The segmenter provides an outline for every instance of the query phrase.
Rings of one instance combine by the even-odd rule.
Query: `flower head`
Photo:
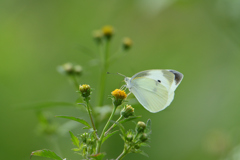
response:
[[[148,139],[148,135],[146,133],[142,133],[139,139],[143,142],[147,141]]]
[[[128,118],[129,116],[133,116],[134,114],[134,109],[131,105],[127,105],[122,109],[121,114],[124,118]]]
[[[76,75],[81,75],[82,73],[82,67],[79,65],[75,65],[74,67],[74,71]]]
[[[62,65],[62,67],[65,73],[70,74],[72,74],[74,72],[73,65],[72,63],[66,63]]]
[[[80,84],[79,89],[83,97],[86,98],[90,96],[91,92],[91,90],[90,85],[84,84],[82,85],[81,86]]]
[[[132,43],[133,43],[131,39],[127,37],[123,39],[123,45],[122,43],[123,47],[124,50],[128,50],[132,47]]]
[[[111,92],[111,93],[113,97],[113,102],[115,106],[116,107],[122,104],[122,102],[127,96],[124,90],[119,89],[115,89],[115,90]]]
[[[138,133],[140,133],[144,132],[145,128],[146,128],[146,124],[144,122],[140,121],[137,123],[136,129]]]
[[[93,32],[93,37],[97,44],[100,44],[102,42],[103,34],[101,31],[102,30],[97,30]]]
[[[114,30],[112,26],[108,25],[106,27],[105,25],[102,29],[102,32],[105,38],[109,39],[108,40],[113,36]]]

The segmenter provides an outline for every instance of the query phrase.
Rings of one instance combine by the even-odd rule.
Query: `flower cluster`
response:
[[[98,160],[102,160],[105,155],[102,151],[102,144],[114,134],[121,132],[121,136],[124,142],[124,146],[123,153],[118,156],[117,160],[122,159],[127,153],[142,153],[140,147],[142,146],[148,141],[150,132],[150,120],[146,123],[139,121],[137,124],[135,130],[130,130],[126,132],[124,127],[124,123],[141,117],[139,116],[135,116],[135,110],[131,105],[125,104],[127,97],[126,90],[116,89],[111,92],[112,106],[104,104],[106,97],[105,93],[106,85],[106,73],[113,62],[122,56],[124,52],[129,51],[133,43],[130,38],[124,38],[119,49],[117,49],[115,54],[111,54],[110,49],[111,40],[112,40],[116,30],[111,26],[108,25],[99,30],[93,32],[93,37],[99,49],[99,53],[92,56],[99,57],[99,66],[100,76],[96,83],[99,82],[97,97],[90,101],[90,97],[92,97],[92,89],[89,84],[79,83],[82,75],[82,68],[80,65],[76,65],[72,63],[66,63],[58,67],[59,72],[65,75],[76,88],[80,94],[76,104],[84,106],[89,117],[88,121],[83,119],[71,116],[54,116],[59,118],[63,118],[81,123],[84,127],[83,133],[77,136],[76,136],[70,131],[71,140],[74,146],[73,150],[85,159]],[[67,160],[61,157],[49,150],[38,150],[31,153],[31,155],[55,159],[59,159]],[[57,129],[43,123],[46,127],[42,127],[44,132],[49,134],[56,133]],[[80,51],[89,54],[89,52],[95,54],[95,52],[90,49],[83,47],[85,49]],[[102,130],[98,129],[101,123],[105,122],[106,118],[108,118]],[[120,118],[114,120],[117,113]],[[92,100],[98,99],[97,102]],[[44,123],[47,120],[43,119]],[[117,126],[121,129],[116,129]],[[118,112],[119,108],[121,112]],[[115,122],[112,125],[111,122]],[[105,118],[98,118],[103,117]]]
[[[146,125],[144,122],[140,121],[137,123],[135,131],[131,130],[130,130],[125,133],[125,131],[124,130],[120,130],[122,131],[122,135],[121,136],[125,143],[123,152],[119,156],[117,159],[121,159],[125,154],[130,153],[140,153],[146,155],[146,153],[139,149],[143,146],[144,146],[148,145],[146,143],[149,139],[149,137],[151,133],[151,120],[149,119]]]
[[[81,66],[79,65],[74,65],[71,63],[66,63],[58,67],[59,72],[67,75],[76,75],[80,76],[82,74],[82,70],[83,71]]]

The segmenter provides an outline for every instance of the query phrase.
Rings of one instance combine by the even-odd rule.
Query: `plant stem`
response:
[[[106,82],[106,73],[108,69],[109,65],[109,60],[108,62],[109,56],[109,46],[110,42],[111,41],[107,40],[105,42],[105,50],[103,55],[101,56],[103,57],[102,60],[101,72],[100,75],[101,73],[100,82],[99,97],[99,101],[98,105],[101,106],[103,105],[104,93],[105,86]]]
[[[102,131],[101,135],[97,144],[97,153],[100,153],[101,145],[102,145],[102,141],[104,137],[104,134],[107,129],[108,126],[110,122],[113,117],[113,116],[115,113],[117,107],[115,105],[113,109],[113,110],[107,122]]]
[[[94,123],[93,118],[91,112],[91,108],[89,103],[89,99],[86,100],[87,105],[87,109],[92,125],[92,126],[95,132],[95,134],[98,140],[98,138],[97,131],[95,126]]]
[[[104,136],[106,136],[110,131],[112,129],[116,126],[116,123],[115,123],[106,131]],[[118,122],[123,118],[122,114],[117,120],[116,122]]]
[[[130,146],[129,148],[125,149],[125,147],[123,151],[116,159],[116,160],[120,160],[125,156],[127,155],[125,154],[129,154],[128,153],[131,148]]]
[[[72,75],[70,76],[71,78],[73,83],[77,90],[79,89],[79,84],[75,76],[76,75]]]

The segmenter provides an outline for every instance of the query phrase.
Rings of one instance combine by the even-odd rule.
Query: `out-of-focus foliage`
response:
[[[96,50],[92,37],[92,31],[106,24],[113,25],[117,34],[112,37],[115,41],[110,51],[117,47],[122,37],[131,37],[133,44],[132,48],[123,58],[114,62],[109,72],[119,72],[127,76],[131,76],[140,71],[148,69],[175,69],[184,74],[184,79],[175,94],[175,98],[172,104],[165,110],[156,114],[149,113],[139,104],[134,111],[137,115],[142,115],[142,121],[146,121],[150,117],[152,121],[151,147],[144,150],[148,154],[149,158],[136,154],[127,155],[125,159],[129,159],[210,160],[227,160],[237,156],[240,152],[238,148],[240,141],[239,117],[240,109],[239,93],[240,87],[239,83],[240,53],[240,6],[238,0],[213,0],[209,1],[195,0],[179,0],[159,1],[155,0],[143,1],[119,1],[115,0],[93,1],[79,1],[75,0],[67,1],[60,0],[56,1],[32,1],[1,0],[0,5],[0,85],[1,90],[0,97],[0,122],[1,130],[0,139],[2,148],[0,154],[2,159],[10,159],[27,160],[31,152],[40,148],[47,148],[55,151],[62,157],[68,157],[73,160],[78,158],[68,149],[72,147],[69,134],[39,136],[35,132],[38,127],[38,118],[34,109],[21,109],[27,106],[34,106],[40,102],[75,102],[78,96],[74,91],[74,86],[66,84],[66,79],[56,71],[58,66],[67,62],[73,62],[82,66],[84,76],[80,80],[83,84],[87,83],[97,90],[96,86],[99,80],[97,62],[92,56],[91,52]],[[85,116],[81,109],[70,107],[54,107],[46,109],[54,115],[63,114],[78,117]],[[119,137],[113,134],[111,142],[103,146],[110,151],[105,158],[116,157],[123,148]],[[107,81],[106,95],[114,89],[120,86],[123,77],[108,74]],[[80,132],[81,127],[75,127],[74,133]],[[59,119],[54,119],[61,124],[66,121]],[[97,95],[93,93],[92,100],[96,99]],[[105,104],[109,102],[106,96]],[[129,124],[129,127],[135,126],[135,124]]]

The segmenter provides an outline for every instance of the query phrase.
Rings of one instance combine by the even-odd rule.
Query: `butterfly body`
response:
[[[142,104],[144,108],[153,113],[159,112],[160,111],[164,109],[168,106],[169,106],[172,101],[174,97],[174,92],[182,80],[183,78],[183,74],[177,71],[173,70],[156,69],[154,70],[148,70],[140,72],[131,77],[127,77],[124,79],[126,83],[126,87],[128,88],[130,92],[134,94],[138,101]]]

